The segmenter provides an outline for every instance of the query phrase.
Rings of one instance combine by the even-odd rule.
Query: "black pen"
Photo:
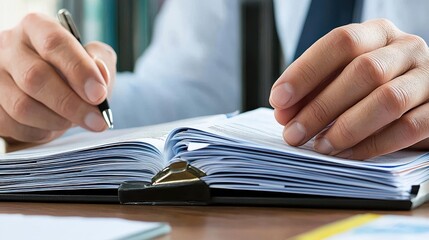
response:
[[[65,9],[62,9],[58,11],[57,15],[61,25],[66,29],[82,44],[80,34],[75,24],[69,11]],[[99,109],[103,117],[109,128],[110,129],[114,128],[113,127],[113,119],[112,112],[107,101],[107,99],[105,99],[102,103],[98,105],[98,109]]]

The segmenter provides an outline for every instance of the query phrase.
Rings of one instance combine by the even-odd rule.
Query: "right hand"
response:
[[[18,25],[12,29],[0,32],[0,136],[6,139],[9,143],[22,142],[47,142],[61,135],[72,126],[77,125],[92,131],[102,131],[108,128],[97,107],[108,95],[112,85],[115,73],[116,55],[110,46],[97,42],[86,45],[86,51],[75,38],[54,19],[38,14],[28,14]]]

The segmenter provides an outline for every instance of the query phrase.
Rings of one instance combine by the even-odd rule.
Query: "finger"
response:
[[[274,109],[274,116],[277,122],[282,125],[286,125],[296,114],[302,107],[297,104],[287,109]]]
[[[283,125],[288,125],[286,124],[298,114],[301,110],[305,106],[315,98],[329,83],[329,81],[325,81],[318,86],[313,91],[298,102],[292,106],[287,108],[288,109],[283,109],[275,108],[274,111],[275,117],[278,122]],[[334,79],[338,76],[340,72],[338,71],[337,71],[328,76],[329,79]]]
[[[292,106],[286,109],[279,109],[275,108],[274,111],[274,115],[278,123],[282,125],[287,125],[288,122],[295,117],[300,110],[306,105],[310,102],[313,97],[313,94],[309,94],[306,98]],[[317,92],[314,93],[317,94]]]
[[[51,132],[47,130],[44,130],[20,124],[8,115],[0,105],[0,121],[2,125],[0,129],[0,136],[5,137],[10,137],[16,140],[24,142],[38,142],[50,137]]]
[[[104,61],[97,57],[94,57],[94,60],[96,64],[99,69],[101,74],[102,74],[108,89],[108,97],[110,97],[112,92],[113,86],[113,82],[115,81],[112,81],[111,74],[107,66],[104,62]]]
[[[70,88],[50,65],[42,60],[33,52],[29,49],[17,49],[19,55],[27,57],[20,58],[20,62],[9,61],[7,68],[19,88],[27,94],[64,118],[85,128],[94,131],[101,131],[106,129],[107,127],[102,117],[97,108],[85,102]]]
[[[429,102],[410,111],[376,134],[369,137],[355,146],[340,153],[336,156],[352,159],[368,159],[373,157],[390,153],[410,146],[428,138],[429,136],[429,120],[428,122]]]
[[[67,131],[63,130],[60,130],[62,131],[51,131],[49,135],[41,140],[39,141],[27,141],[29,142],[20,141],[10,137],[2,137],[8,144],[6,152],[10,152],[28,148],[33,147],[39,144],[47,143],[59,137],[65,133]]]
[[[367,97],[346,112],[337,119],[330,129],[325,132],[323,137],[318,138],[315,143],[315,149],[322,153],[329,154],[336,154],[340,151],[347,149],[355,145],[397,119],[401,118],[404,114],[414,107],[426,102],[429,97],[429,82],[425,70],[414,69],[384,85],[378,88]]]
[[[361,24],[353,24],[337,28],[332,31],[320,39],[314,44],[299,58],[288,67],[273,86],[270,97],[270,101],[275,108],[284,109],[294,105],[312,91],[331,74],[339,69],[343,68],[356,57],[363,54],[385,46],[400,33],[394,25],[386,20],[378,21],[371,21]]]
[[[54,112],[37,101],[33,99],[19,89],[11,77],[3,71],[0,75],[1,84],[0,91],[0,103],[7,114],[20,124],[26,125],[31,127],[54,131],[55,130],[63,130],[71,127],[71,122],[65,119]]]
[[[117,57],[115,51],[109,45],[99,42],[92,42],[84,46],[89,55],[93,58],[105,80],[109,80],[106,82],[107,86],[111,86],[111,82],[115,76],[116,70],[116,63]]]
[[[300,111],[297,115],[291,122],[296,122],[302,125],[305,135],[300,139],[285,132],[285,140],[292,145],[298,145],[306,142],[318,133],[341,114],[354,105],[381,85],[402,74],[415,66],[418,61],[422,61],[423,58],[417,55],[410,55],[410,52],[417,52],[424,48],[422,44],[415,44],[415,41],[403,41],[401,40],[390,45],[362,55],[353,60],[342,72],[337,78],[328,85],[325,89]],[[322,149],[329,146],[325,145],[318,146],[321,153],[327,153],[328,149]]]
[[[301,109],[311,101],[314,97],[316,95],[319,93],[320,89],[311,94],[307,95],[306,97],[297,103],[290,107],[286,109],[282,109],[276,108],[274,110],[274,115],[278,123],[285,126],[292,119],[298,114]]]
[[[37,142],[38,143],[47,143],[57,138],[58,138],[64,134],[67,130],[60,130],[58,131],[51,131],[49,135],[43,139]]]
[[[90,56],[93,58],[99,69],[105,81],[108,88],[109,97],[112,92],[113,86],[115,81],[116,69],[116,63],[117,57],[115,52],[109,45],[99,42],[91,42],[85,47]]]
[[[101,73],[106,84],[109,86],[111,79],[110,75],[110,71],[108,70],[107,66],[104,62],[104,61],[97,57],[94,57],[93,59]]]
[[[24,41],[40,55],[45,60],[51,64],[60,71],[74,91],[83,99],[88,102],[95,105],[100,103],[107,97],[107,89],[102,76],[94,62],[77,40],[66,30],[59,24],[47,17],[36,14],[29,14],[24,19],[21,25],[23,34],[25,36]]]
[[[429,138],[427,138],[415,144],[410,147],[412,149],[423,150],[427,150],[429,145]]]

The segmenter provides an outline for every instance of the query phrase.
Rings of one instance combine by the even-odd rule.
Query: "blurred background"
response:
[[[154,19],[161,7],[163,0],[12,0],[0,0],[0,31],[14,26],[27,14],[31,12],[39,12],[56,18],[57,11],[62,8],[67,8],[72,14],[84,41],[85,42],[97,40],[107,43],[114,48],[118,55],[118,71],[132,71],[136,60],[146,48],[149,44],[151,39]]]
[[[118,56],[117,68],[119,72],[126,71],[133,71],[135,61],[144,51],[150,43],[153,30],[154,19],[166,0],[12,0],[0,0],[0,31],[15,26],[27,13],[34,12],[43,13],[55,18],[58,10],[62,8],[68,9],[72,14],[82,36],[83,42],[98,40],[111,45],[115,50]],[[279,75],[282,64],[281,52],[275,27],[272,0],[235,0],[240,2],[241,39],[242,91],[242,110],[249,110],[263,106],[269,106],[268,99],[272,84]]]

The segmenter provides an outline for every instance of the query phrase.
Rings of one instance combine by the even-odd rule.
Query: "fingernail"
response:
[[[328,154],[332,153],[334,149],[332,146],[332,145],[329,140],[323,137],[321,138],[316,140],[314,144],[314,149],[318,152],[324,154]]]
[[[291,85],[288,83],[284,83],[277,86],[271,91],[270,98],[270,102],[274,105],[278,107],[285,107],[292,97],[293,93],[293,91]]]
[[[107,90],[105,86],[99,82],[91,78],[87,80],[84,87],[85,93],[88,99],[93,103],[97,103],[107,95]]]
[[[84,120],[85,123],[87,127],[94,131],[101,131],[105,129],[106,127],[104,120],[101,115],[93,112],[91,112],[87,114]]]
[[[287,142],[292,145],[299,145],[305,138],[306,134],[306,130],[304,126],[298,122],[294,122],[296,123],[293,123],[284,130],[283,136],[286,141]]]
[[[353,152],[352,149],[347,149],[343,151],[336,155],[337,157],[344,158],[349,158],[353,156]]]

